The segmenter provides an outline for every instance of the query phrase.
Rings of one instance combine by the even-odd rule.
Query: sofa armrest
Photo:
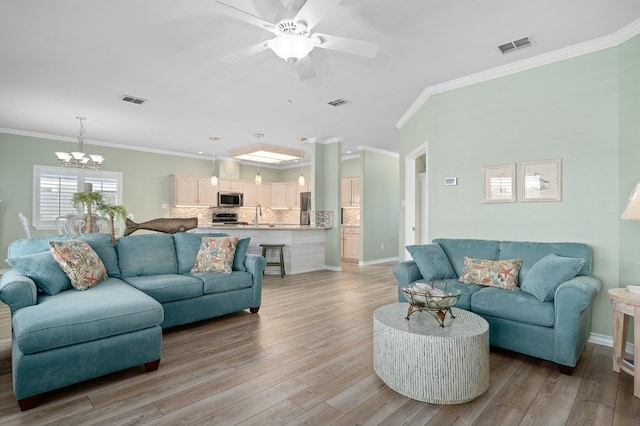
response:
[[[9,306],[12,314],[23,307],[35,305],[37,301],[37,289],[34,282],[29,278],[21,274],[14,270],[9,270],[0,277],[0,300]]]
[[[554,359],[558,364],[571,367],[575,366],[590,335],[591,327],[593,302],[602,285],[599,279],[591,276],[577,276],[560,285],[556,291],[554,301],[555,315],[554,330],[555,328],[554,338],[555,352]]]
[[[251,254],[247,254],[244,265],[248,272],[255,276],[254,277],[258,276],[262,277],[266,264],[265,258],[259,255]]]
[[[577,276],[563,283],[556,290],[554,301],[556,313],[556,319],[558,319],[558,315],[565,311],[572,312],[570,311],[579,312],[593,304],[595,297],[602,287],[600,280],[592,276]]]
[[[415,281],[423,278],[417,265],[413,260],[399,262],[393,266],[393,274],[397,282],[399,287],[405,287]]]

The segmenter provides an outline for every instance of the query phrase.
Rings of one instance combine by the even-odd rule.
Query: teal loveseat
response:
[[[9,306],[12,314],[12,366],[14,394],[22,411],[37,406],[43,393],[102,375],[143,364],[148,372],[157,369],[162,355],[162,329],[248,309],[253,313],[257,313],[261,302],[262,279],[265,262],[263,257],[246,253],[249,241],[245,239],[238,242],[232,272],[228,274],[217,272],[191,273],[203,236],[223,236],[227,234],[178,233],[174,235],[164,234],[145,234],[120,238],[114,247],[109,234],[82,234],[17,240],[9,245],[8,259],[13,268],[0,277],[0,300]],[[75,237],[86,240],[102,261],[110,277],[85,291],[80,291],[63,282],[66,277],[51,255],[48,241],[64,241]],[[63,291],[51,291],[55,286]]]
[[[417,282],[432,283],[439,287],[446,285],[449,290],[458,290],[462,292],[455,306],[475,313],[486,319],[490,326],[490,345],[525,354],[557,363],[563,373],[571,375],[590,336],[593,300],[603,284],[591,274],[592,258],[590,246],[579,243],[544,243],[463,239],[434,239],[433,244],[406,247],[412,254],[414,260],[400,262],[394,265],[393,272],[398,284],[398,297],[401,302],[407,302],[401,289]],[[514,290],[480,284],[459,282],[459,278],[465,274],[464,257],[472,259],[502,260],[515,259],[522,261],[518,276],[518,287]]]

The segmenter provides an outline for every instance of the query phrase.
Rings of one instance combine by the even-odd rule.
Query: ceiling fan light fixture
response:
[[[298,35],[281,35],[271,40],[267,43],[268,47],[278,56],[288,62],[294,63],[308,55],[310,51],[314,48],[314,44],[306,37]]]

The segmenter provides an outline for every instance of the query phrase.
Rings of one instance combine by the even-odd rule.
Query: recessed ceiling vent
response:
[[[533,45],[532,37],[524,37],[517,40],[503,44],[498,47],[502,54],[505,54],[528,47]]]
[[[334,100],[328,102],[328,104],[335,107],[350,103],[350,101],[342,98],[338,98]]]
[[[147,102],[147,100],[140,98],[139,98],[132,96],[127,95],[123,95],[120,99],[125,102],[127,102],[140,105]]]

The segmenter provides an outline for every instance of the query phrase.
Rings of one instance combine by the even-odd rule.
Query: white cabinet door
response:
[[[349,178],[343,178],[341,182],[341,207],[359,207],[360,203],[360,177],[351,177]]]
[[[282,209],[286,208],[286,200],[285,191],[286,185],[283,183],[271,183],[271,208],[276,209]]]
[[[266,207],[270,206],[271,204],[271,195],[272,191],[271,184],[267,184],[263,183],[261,185],[257,186],[258,195],[258,199],[260,203],[261,206]]]
[[[259,186],[252,182],[243,182],[242,187],[242,191],[244,195],[243,203],[244,207],[255,207],[259,202],[258,194],[258,190]]]
[[[202,178],[198,178],[197,181],[198,188],[197,189],[198,193],[197,204],[200,206],[217,207],[217,187],[211,185],[210,178]]]
[[[299,208],[300,204],[299,199],[300,201],[299,193],[297,190],[298,184],[296,183],[287,183],[285,186],[285,208]]]

